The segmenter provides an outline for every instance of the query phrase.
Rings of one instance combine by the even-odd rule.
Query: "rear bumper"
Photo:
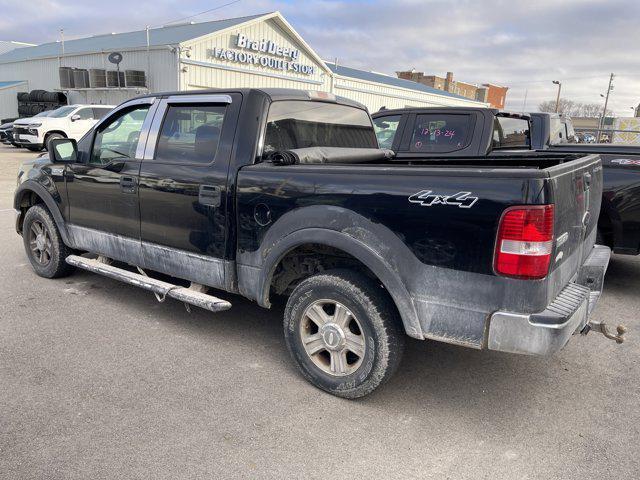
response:
[[[588,322],[588,318],[599,298],[603,288],[604,278],[609,261],[611,252],[607,246],[595,245],[592,252],[580,269],[575,280],[566,287],[544,311],[532,314],[524,314],[500,311],[493,313],[490,320],[488,336],[488,348],[492,350],[533,355],[550,355],[562,349],[573,334],[582,330]]]

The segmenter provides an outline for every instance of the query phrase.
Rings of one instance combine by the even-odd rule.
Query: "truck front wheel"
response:
[[[48,151],[50,151],[49,145],[52,140],[57,139],[65,138],[64,135],[56,133],[46,134],[44,141],[44,148]]]
[[[331,270],[305,279],[293,291],[287,303],[284,320],[284,335],[290,353],[304,377],[317,387],[334,395],[346,398],[357,398],[366,395],[390,378],[398,366],[404,346],[404,337],[397,311],[385,290],[373,280],[357,272],[344,270]]]
[[[57,227],[49,211],[43,205],[36,205],[29,208],[25,215],[22,234],[26,253],[34,270],[39,276],[47,278],[57,278],[67,276],[73,272],[74,268],[65,261],[67,256],[71,255],[72,251],[63,242]]]

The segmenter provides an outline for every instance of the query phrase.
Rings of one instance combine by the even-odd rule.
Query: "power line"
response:
[[[208,13],[215,11],[220,9],[240,2],[242,0],[236,0],[229,2],[201,12],[185,17],[174,20],[160,24],[149,27],[152,28],[164,26],[179,22],[186,20]]]

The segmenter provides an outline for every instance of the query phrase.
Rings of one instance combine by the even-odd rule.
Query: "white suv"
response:
[[[57,138],[72,138],[78,140],[115,106],[107,105],[67,105],[50,112],[46,116],[20,119],[16,120],[13,125],[13,135],[15,143],[34,151],[38,151],[46,147],[51,140]]]

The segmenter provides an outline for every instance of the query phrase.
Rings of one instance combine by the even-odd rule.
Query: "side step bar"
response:
[[[187,288],[179,286],[109,265],[96,259],[91,259],[75,255],[71,255],[66,258],[67,263],[76,267],[136,286],[150,291],[156,294],[161,298],[168,296],[177,300],[215,312],[231,309],[231,303],[213,296]]]

